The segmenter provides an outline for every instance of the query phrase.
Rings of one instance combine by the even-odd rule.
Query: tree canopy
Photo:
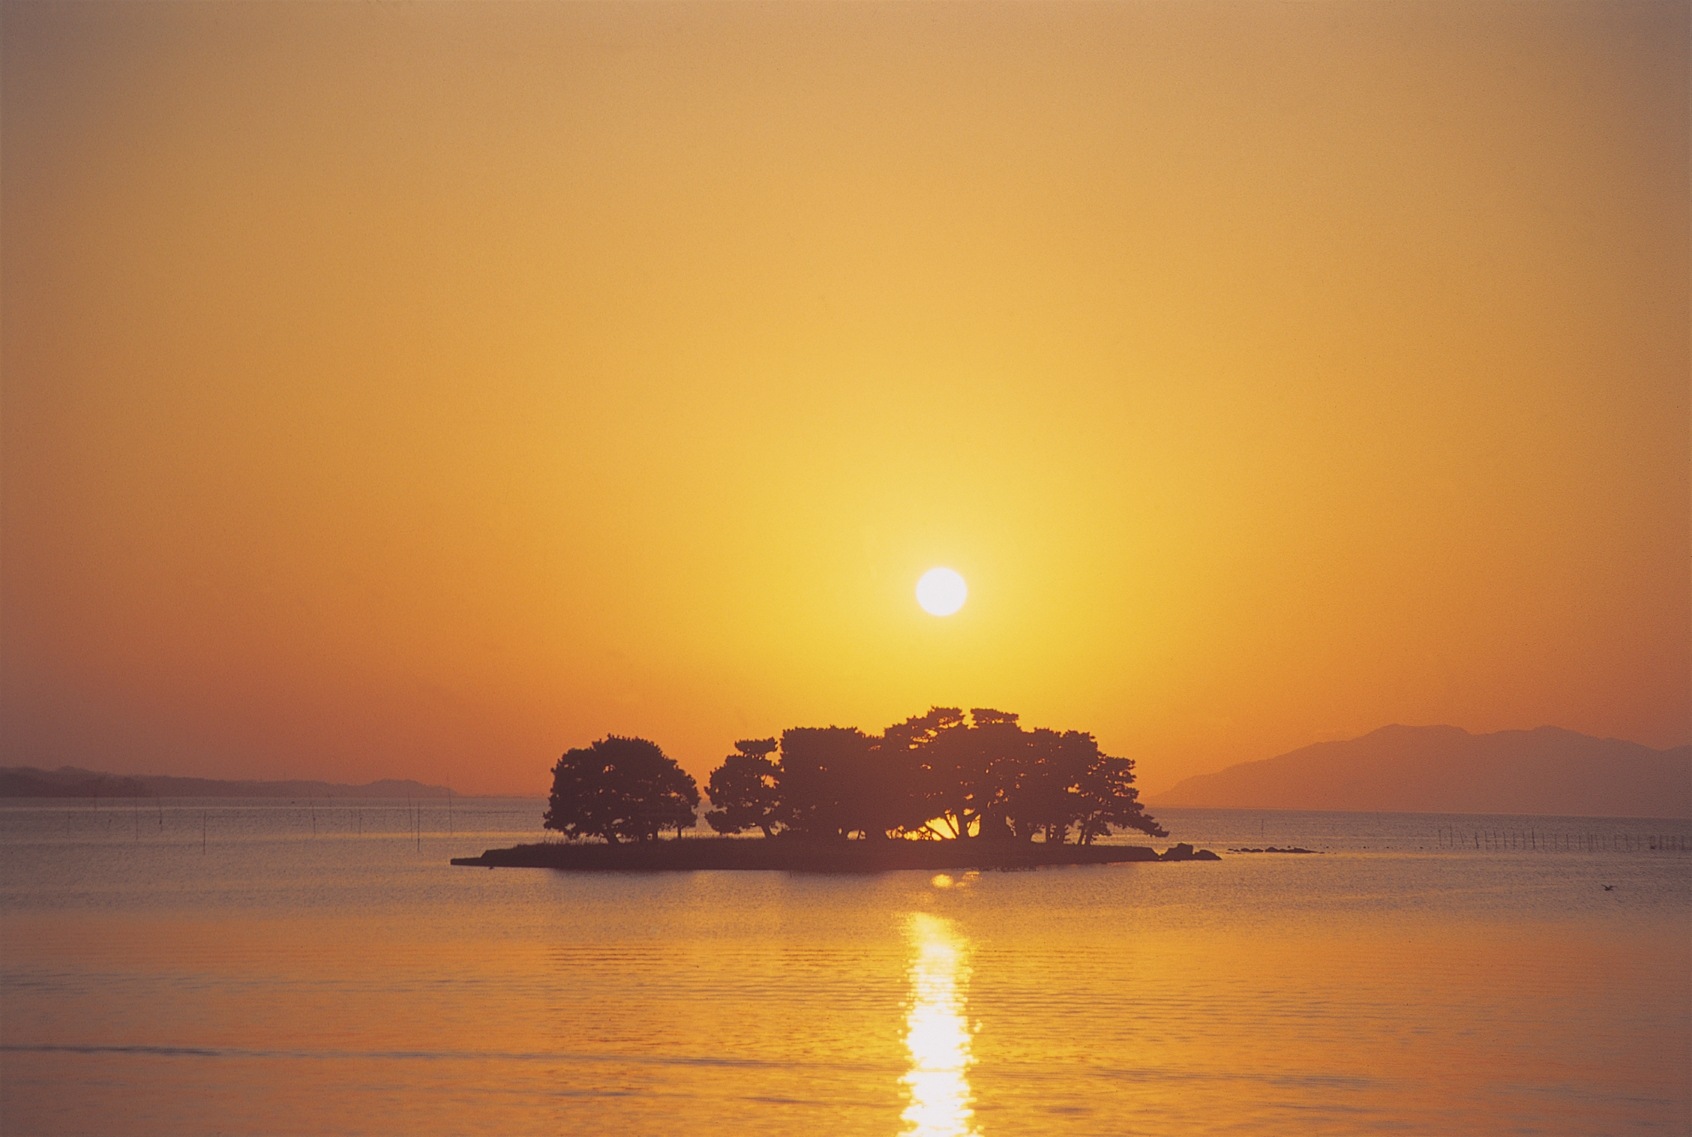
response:
[[[845,727],[793,728],[776,739],[743,740],[711,777],[706,790],[716,808],[706,818],[720,834],[759,829],[767,836],[782,833],[814,838],[913,836],[928,839],[982,838],[1063,843],[1072,837],[1084,845],[1116,829],[1134,829],[1156,837],[1168,835],[1143,809],[1133,784],[1133,761],[1104,754],[1090,733],[1021,728],[1016,714],[975,707],[966,717],[960,708],[936,707],[872,735]]]
[[[697,824],[695,809],[701,800],[695,781],[654,743],[645,739],[610,735],[587,746],[568,750],[553,768],[553,784],[543,826],[563,833],[570,840],[594,836],[611,843],[656,840],[661,831],[674,828],[678,833]]]
[[[777,750],[778,742],[774,737],[760,740],[742,740],[736,743],[736,753],[728,756],[711,775],[707,787],[707,795],[717,808],[707,812],[705,818],[710,827],[720,833],[735,833],[758,827],[765,836],[772,836],[778,800],[774,789],[777,767],[769,755]]]

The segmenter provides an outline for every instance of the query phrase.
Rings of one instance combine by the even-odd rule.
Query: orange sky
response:
[[[830,723],[875,729],[936,703],[1015,709],[1029,724],[1091,730],[1156,792],[1184,776],[1401,721],[1491,730],[1549,724],[1666,747],[1692,739],[1689,489],[1688,14],[1685,4],[1191,3],[1108,5],[4,5],[3,18],[3,528],[0,559],[0,763],[233,777],[424,778],[467,792],[542,792],[557,753],[610,732],[647,735],[701,777],[741,738]],[[944,621],[915,607],[916,576],[938,563],[969,578],[970,604]]]

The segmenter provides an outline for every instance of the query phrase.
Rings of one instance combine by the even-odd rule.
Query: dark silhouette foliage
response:
[[[883,836],[902,817],[898,802],[887,797],[898,792],[898,779],[886,776],[884,756],[878,750],[875,739],[854,728],[796,728],[783,732],[776,787],[779,803],[775,815],[785,830],[808,837]]]
[[[1155,837],[1168,835],[1143,809],[1133,784],[1133,761],[1104,754],[1090,734],[1076,731],[1024,730],[1015,714],[992,709],[935,707],[873,736],[851,727],[795,728],[782,733],[778,747],[773,739],[737,743],[737,752],[712,774],[709,791],[717,808],[707,818],[719,833],[741,832],[756,827],[769,837],[779,832],[812,839],[892,838],[1021,840],[1088,844],[1116,829],[1134,829]]]
[[[773,836],[778,800],[775,785],[779,773],[776,763],[769,756],[778,749],[777,739],[738,740],[735,751],[710,776],[705,792],[716,808],[705,813],[706,821],[714,831],[723,834],[739,833],[754,828],[760,829],[766,837]]]
[[[598,837],[609,843],[655,841],[663,830],[675,828],[677,835],[696,824],[695,810],[700,799],[695,780],[649,740],[610,735],[586,747],[568,750],[553,768],[553,782],[544,827],[563,833],[567,838]]]

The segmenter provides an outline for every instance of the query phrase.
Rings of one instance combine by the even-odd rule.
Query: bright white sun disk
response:
[[[967,599],[968,587],[962,576],[950,568],[938,567],[927,571],[917,583],[916,593],[919,604],[928,613],[938,616],[949,616],[961,608]]]

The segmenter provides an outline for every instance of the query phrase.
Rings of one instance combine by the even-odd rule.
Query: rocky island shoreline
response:
[[[1160,853],[1147,846],[951,840],[940,841],[900,840],[818,842],[787,839],[716,837],[628,843],[543,843],[488,850],[476,857],[452,858],[452,865],[471,867],[545,868],[575,871],[663,871],[738,870],[837,873],[871,873],[906,870],[1018,870],[1049,866],[1221,859],[1216,853],[1179,842]]]

